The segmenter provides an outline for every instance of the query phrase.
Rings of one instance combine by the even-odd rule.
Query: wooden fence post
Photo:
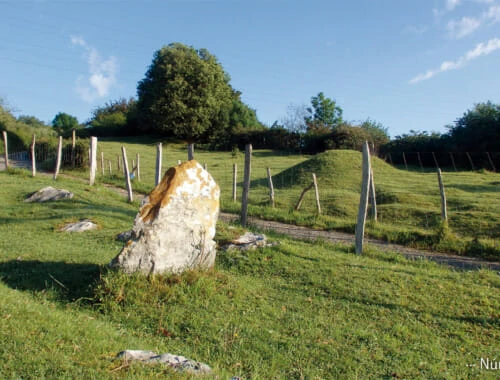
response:
[[[267,170],[267,174],[268,182],[270,193],[269,192],[270,197],[270,201],[271,207],[275,208],[275,196],[273,183],[270,169],[268,166]]]
[[[140,172],[140,155],[138,152],[136,155],[136,159],[137,163],[136,167],[137,181],[139,182],[141,181]]]
[[[492,168],[494,172],[496,172],[496,168],[493,162],[489,153],[490,152],[486,152],[487,156],[487,157]]]
[[[109,170],[109,174],[111,177],[112,173],[112,164],[111,160],[108,160]]]
[[[233,181],[232,190],[233,198],[233,202],[236,202],[237,198],[237,164],[235,163],[233,163]]]
[[[474,171],[475,170],[472,159],[469,153],[470,152],[466,152],[466,154],[468,158],[471,165],[472,171]]]
[[[315,173],[312,173],[313,182],[313,186],[315,190],[315,195],[317,208],[318,214],[321,214],[321,208],[320,204],[319,193],[316,176]]]
[[[303,190],[295,207],[295,210],[298,211],[299,211],[304,197],[307,192],[308,191],[313,188],[314,184],[315,183],[311,183],[310,185]]]
[[[442,178],[441,169],[438,168],[437,171],[438,181],[440,190],[441,200],[441,216],[444,222],[447,222],[447,211],[446,198],[445,191]]]
[[[2,131],[3,138],[4,144],[4,151],[5,163],[6,171],[9,167],[8,148],[8,146],[7,131]]]
[[[250,184],[251,168],[252,144],[246,144],[245,149],[245,155],[244,178],[244,182],[242,196],[241,220],[241,225],[246,228],[247,222],[247,213],[249,193]]]
[[[204,170],[207,171],[207,163],[204,163],[203,166]]]
[[[36,175],[36,155],[35,148],[36,138],[34,133],[32,140],[31,147],[30,145],[31,157],[32,175],[34,178]]]
[[[177,165],[181,165],[182,162],[180,161],[182,160],[178,160],[177,163]]]
[[[424,169],[421,159],[420,154],[420,152],[417,152],[417,156],[421,170],[423,171]]]
[[[155,179],[155,187],[159,184],[161,180],[162,164],[162,143],[158,143],[157,146],[156,164]]]
[[[370,195],[369,198],[371,206],[371,214],[372,220],[377,221],[377,211],[376,194],[374,182],[373,170],[371,167],[370,174],[370,192],[369,190]]]
[[[120,162],[120,157],[121,156],[117,155],[117,170],[119,173],[121,169]]]
[[[76,158],[75,154],[76,138],[76,131],[74,128],[72,131],[72,142],[71,157],[71,161],[73,169],[76,165],[76,161],[75,163]]]
[[[434,152],[432,152],[433,159],[437,169],[438,168],[439,168],[438,162],[437,160]]]
[[[101,168],[102,176],[106,175],[105,174],[105,169],[104,156],[104,152],[101,152]]]
[[[188,146],[188,161],[194,159],[194,144],[192,143],[191,142]]]
[[[406,170],[408,170],[408,167],[405,154],[403,151],[403,159]]]
[[[126,187],[128,195],[128,201],[131,202],[133,201],[133,195],[131,183],[127,157],[126,152],[126,150],[124,146],[121,147],[122,153],[123,164],[124,170],[124,174],[126,183]]]
[[[450,157],[452,162],[452,164],[454,168],[455,172],[457,172],[457,168],[455,162],[452,152],[449,152]]]
[[[388,156],[390,164],[393,166],[393,163],[392,158],[390,153],[389,152]]]
[[[91,137],[90,146],[90,174],[89,185],[94,185],[96,173],[97,163],[97,137]]]
[[[356,254],[362,254],[363,250],[364,234],[366,219],[368,199],[369,189],[370,175],[371,167],[368,143],[366,141],[363,147],[363,157],[362,180],[362,184],[358,214],[357,222],[355,232],[355,248]]]
[[[59,138],[57,152],[56,164],[54,174],[53,179],[56,180],[59,173],[60,168],[61,164],[62,148],[62,136],[59,136]]]

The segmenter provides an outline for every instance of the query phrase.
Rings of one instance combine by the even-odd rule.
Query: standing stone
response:
[[[126,243],[119,255],[111,261],[111,266],[122,270],[127,273],[140,272],[147,274],[160,273],[178,273],[191,268],[197,268],[208,269],[214,265],[216,253],[214,237],[219,211],[219,203],[220,189],[210,174],[196,161],[192,160],[171,168],[167,171],[159,185],[154,188],[141,208],[135,219],[131,237]]]

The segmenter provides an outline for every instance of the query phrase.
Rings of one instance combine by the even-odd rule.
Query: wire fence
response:
[[[387,163],[392,163],[396,168],[386,165],[380,159],[374,167],[374,175],[379,224],[398,224],[389,234],[413,230],[425,237],[426,233],[440,225],[441,209],[439,187],[435,170],[436,165],[449,170],[443,172],[450,226],[459,235],[493,239],[496,246],[500,237],[500,180],[497,174],[472,172],[480,160],[488,163],[494,172],[500,165],[496,163],[500,158],[500,152],[467,152],[438,155],[430,153],[402,152],[383,157]],[[345,164],[352,167],[344,173],[335,172],[336,168],[316,171],[322,214],[318,217],[314,191],[306,192],[300,211],[294,211],[302,191],[312,182],[311,171],[303,163],[312,157],[289,152],[255,151],[252,157],[252,170],[249,201],[251,215],[328,229],[337,229],[353,232],[358,204],[361,179],[361,167],[352,164],[353,159],[347,158]],[[239,152],[219,152],[197,151],[194,158],[205,165],[221,188],[221,202],[223,209],[233,212],[239,212],[243,182],[243,154]],[[134,190],[147,193],[155,186],[156,145],[127,144],[129,167],[132,173]],[[122,157],[119,150],[120,144],[98,142],[96,178],[104,182],[121,183],[124,177]],[[89,158],[89,140],[80,140],[74,145],[68,140],[63,143],[61,172],[81,176],[88,176]],[[35,143],[35,154],[37,170],[55,172],[57,150],[46,143]],[[187,158],[187,151],[165,147],[163,153],[162,172]],[[17,150],[13,147],[9,152],[9,158],[15,166],[31,168],[31,150]],[[274,189],[275,207],[271,206],[267,167],[271,172]],[[233,202],[233,170],[235,163],[237,168],[237,201]],[[467,170],[460,170],[467,162],[469,166]]]

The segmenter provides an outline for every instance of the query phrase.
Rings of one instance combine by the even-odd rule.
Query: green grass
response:
[[[419,170],[408,171],[395,168],[374,156],[373,166],[378,206],[378,223],[368,223],[366,232],[369,236],[414,247],[498,260],[500,255],[500,174],[485,172],[458,172],[444,171],[443,176],[447,196],[449,221],[444,229],[440,217],[440,199],[437,176],[434,170],[423,172]],[[259,150],[253,152],[249,215],[322,229],[354,232],[361,184],[361,153],[353,151],[329,151],[312,157],[267,150]],[[106,174],[98,176],[98,181],[124,187],[123,174],[116,172],[116,162],[122,145],[126,147],[130,162],[139,152],[141,163],[141,182],[133,180],[133,186],[136,191],[147,193],[154,187],[154,178],[156,151],[156,140],[147,137],[126,139],[122,141],[106,140],[99,141],[98,147],[113,164],[113,175]],[[235,162],[238,166],[238,199],[241,199],[244,159],[244,153],[214,152],[195,149],[195,157],[201,163],[207,163],[209,171],[221,187],[221,207],[224,211],[238,213],[241,207],[240,202],[232,202],[232,169]],[[163,143],[163,170],[186,158],[186,146],[179,143]],[[301,211],[293,211],[302,190],[312,181],[311,172],[317,174],[322,210],[322,215],[317,215],[313,191],[307,192]],[[267,166],[271,168],[275,190],[276,208],[269,207],[269,193],[266,171]],[[85,178],[89,177],[86,172],[70,172]]]
[[[80,181],[42,177],[31,178],[22,171],[0,172],[0,197],[2,201],[0,234],[0,378],[185,378],[189,376],[172,373],[168,368],[125,363],[112,359],[122,349],[142,349],[180,354],[209,364],[220,379],[227,379],[235,375],[251,379],[422,378],[497,378],[498,373],[479,369],[480,357],[500,358],[500,279],[497,273],[486,270],[467,272],[454,271],[427,261],[409,261],[397,255],[370,250],[363,256],[354,255],[350,246],[294,241],[278,235],[270,235],[281,244],[246,254],[218,252],[215,270],[207,272],[188,272],[182,275],[142,277],[125,275],[107,270],[105,265],[121,250],[121,244],[115,240],[116,234],[130,228],[139,204],[128,204],[123,197],[101,186],[89,187]],[[22,202],[26,195],[44,186],[54,185],[74,192],[75,198],[54,203],[30,204]],[[88,217],[100,225],[98,230],[77,234],[57,232],[63,222]],[[216,240],[223,242],[236,233],[231,226],[220,224]]]

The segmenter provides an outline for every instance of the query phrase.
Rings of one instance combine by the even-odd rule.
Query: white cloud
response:
[[[86,46],[86,44],[84,40],[81,36],[71,36],[71,41],[73,45]]]
[[[494,23],[500,22],[500,5],[492,5],[488,10],[485,14],[484,17]]]
[[[81,36],[71,36],[71,41],[73,45],[82,46],[85,50],[85,55],[88,65],[88,77],[86,78],[82,75],[77,78],[76,85],[76,92],[87,102],[91,102],[100,97],[104,97],[108,95],[112,86],[117,82],[116,76],[118,69],[118,65],[115,57],[111,56],[105,60],[101,57],[98,51],[93,47],[88,45],[86,41]]]
[[[451,37],[459,39],[471,33],[475,30],[480,27],[481,21],[475,18],[465,17],[458,21],[453,20],[447,23],[447,29]]]
[[[447,71],[454,70],[461,68],[469,62],[482,56],[488,55],[493,52],[500,49],[500,38],[495,38],[490,40],[486,43],[480,43],[473,49],[469,51],[463,55],[455,61],[446,61],[442,63],[438,69],[429,70],[422,74],[420,74],[410,80],[408,84],[415,84],[425,80],[427,80],[439,74]]]
[[[446,9],[450,11],[454,9],[460,4],[461,0],[446,0]]]

